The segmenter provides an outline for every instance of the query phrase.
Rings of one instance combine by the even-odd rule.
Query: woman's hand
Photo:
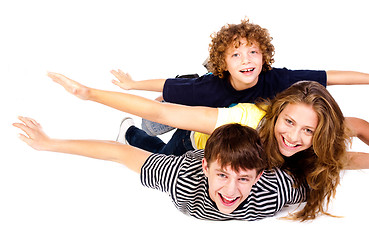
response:
[[[68,92],[83,100],[88,100],[90,95],[90,89],[87,87],[71,79],[70,79],[63,75],[58,73],[49,72],[47,75],[55,82],[59,84],[65,88]]]

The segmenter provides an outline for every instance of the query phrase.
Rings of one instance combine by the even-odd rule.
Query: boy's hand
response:
[[[41,125],[34,120],[30,118],[24,117],[18,117],[19,120],[23,122],[24,123],[13,123],[13,126],[18,128],[22,130],[26,135],[22,134],[19,134],[19,138],[30,146],[36,150],[47,150],[51,143],[51,139],[43,132]]]
[[[89,98],[89,88],[71,79],[70,79],[63,75],[58,73],[49,72],[47,75],[49,77],[55,82],[59,84],[64,87],[67,91],[81,99],[86,100]]]
[[[112,80],[112,83],[125,90],[130,90],[134,89],[134,85],[136,81],[132,80],[131,76],[127,73],[125,73],[119,69],[117,70],[119,71],[112,70],[111,73],[120,81],[114,80]]]

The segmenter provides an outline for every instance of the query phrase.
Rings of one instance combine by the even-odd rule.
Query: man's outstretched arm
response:
[[[124,145],[116,142],[110,141],[88,140],[70,140],[54,139],[47,136],[42,129],[41,125],[33,119],[25,117],[19,117],[20,123],[15,123],[12,125],[24,131],[19,135],[20,139],[36,150],[43,151],[48,151],[78,155],[85,156],[91,158],[117,162],[123,164],[135,172],[140,173],[142,166],[151,153],[145,151],[128,145]]]

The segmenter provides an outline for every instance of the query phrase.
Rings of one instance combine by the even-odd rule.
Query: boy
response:
[[[128,90],[134,89],[139,90],[157,91],[163,93],[163,99],[168,102],[194,106],[223,107],[227,107],[232,104],[237,103],[255,102],[258,97],[263,99],[274,98],[277,93],[281,92],[296,82],[303,80],[316,81],[324,86],[331,85],[369,84],[369,74],[349,71],[327,71],[305,70],[290,70],[286,69],[272,68],[274,49],[267,29],[262,28],[258,25],[250,23],[248,20],[244,20],[239,24],[231,24],[223,26],[220,30],[212,36],[212,40],[209,51],[209,70],[212,74],[206,74],[198,78],[182,78],[156,79],[140,81],[134,81],[131,77],[120,70],[111,72],[118,80],[113,80],[113,83],[122,88]]]
[[[347,71],[328,71],[294,70],[272,68],[274,49],[268,31],[258,25],[250,23],[248,20],[244,20],[239,24],[226,25],[212,37],[209,52],[209,70],[213,74],[207,74],[198,78],[186,79],[160,79],[140,81],[133,81],[131,77],[120,70],[111,72],[119,81],[114,80],[113,83],[124,89],[146,90],[163,92],[163,99],[168,102],[193,106],[226,107],[236,103],[254,103],[258,98],[269,99],[274,98],[276,94],[286,89],[294,83],[303,80],[317,81],[324,86],[339,84],[369,84],[369,74]],[[141,137],[143,132],[135,126],[131,126],[128,134],[124,136],[126,141],[133,146],[141,146]],[[365,129],[369,125],[366,121],[356,118],[346,118],[354,133],[363,132],[359,129]],[[151,124],[144,120],[143,128],[148,135],[158,135],[163,132],[153,132]],[[369,131],[365,131],[363,135],[357,135],[364,143],[369,144]],[[189,133],[178,129],[173,138],[179,138]],[[169,154],[173,153],[171,145],[165,147],[163,153]],[[191,150],[187,143],[182,147],[187,150]]]
[[[26,135],[20,134],[20,139],[36,150],[50,151],[74,154],[121,163],[140,174],[142,184],[147,187],[154,188],[168,193],[177,208],[184,213],[200,219],[209,220],[256,220],[272,216],[287,204],[302,203],[306,198],[306,187],[294,188],[294,181],[289,175],[279,169],[263,171],[269,166],[259,137],[255,130],[236,124],[225,125],[215,130],[207,143],[205,150],[190,152],[180,157],[157,154],[153,154],[130,146],[112,142],[88,140],[59,140],[49,138],[42,130],[41,126],[35,120],[23,117],[18,117],[23,123],[12,124],[24,131]]]

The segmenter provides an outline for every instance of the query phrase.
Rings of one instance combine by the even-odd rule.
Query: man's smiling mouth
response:
[[[233,205],[240,197],[230,198],[227,197],[222,195],[223,194],[218,193],[221,200],[224,205],[229,206]]]

